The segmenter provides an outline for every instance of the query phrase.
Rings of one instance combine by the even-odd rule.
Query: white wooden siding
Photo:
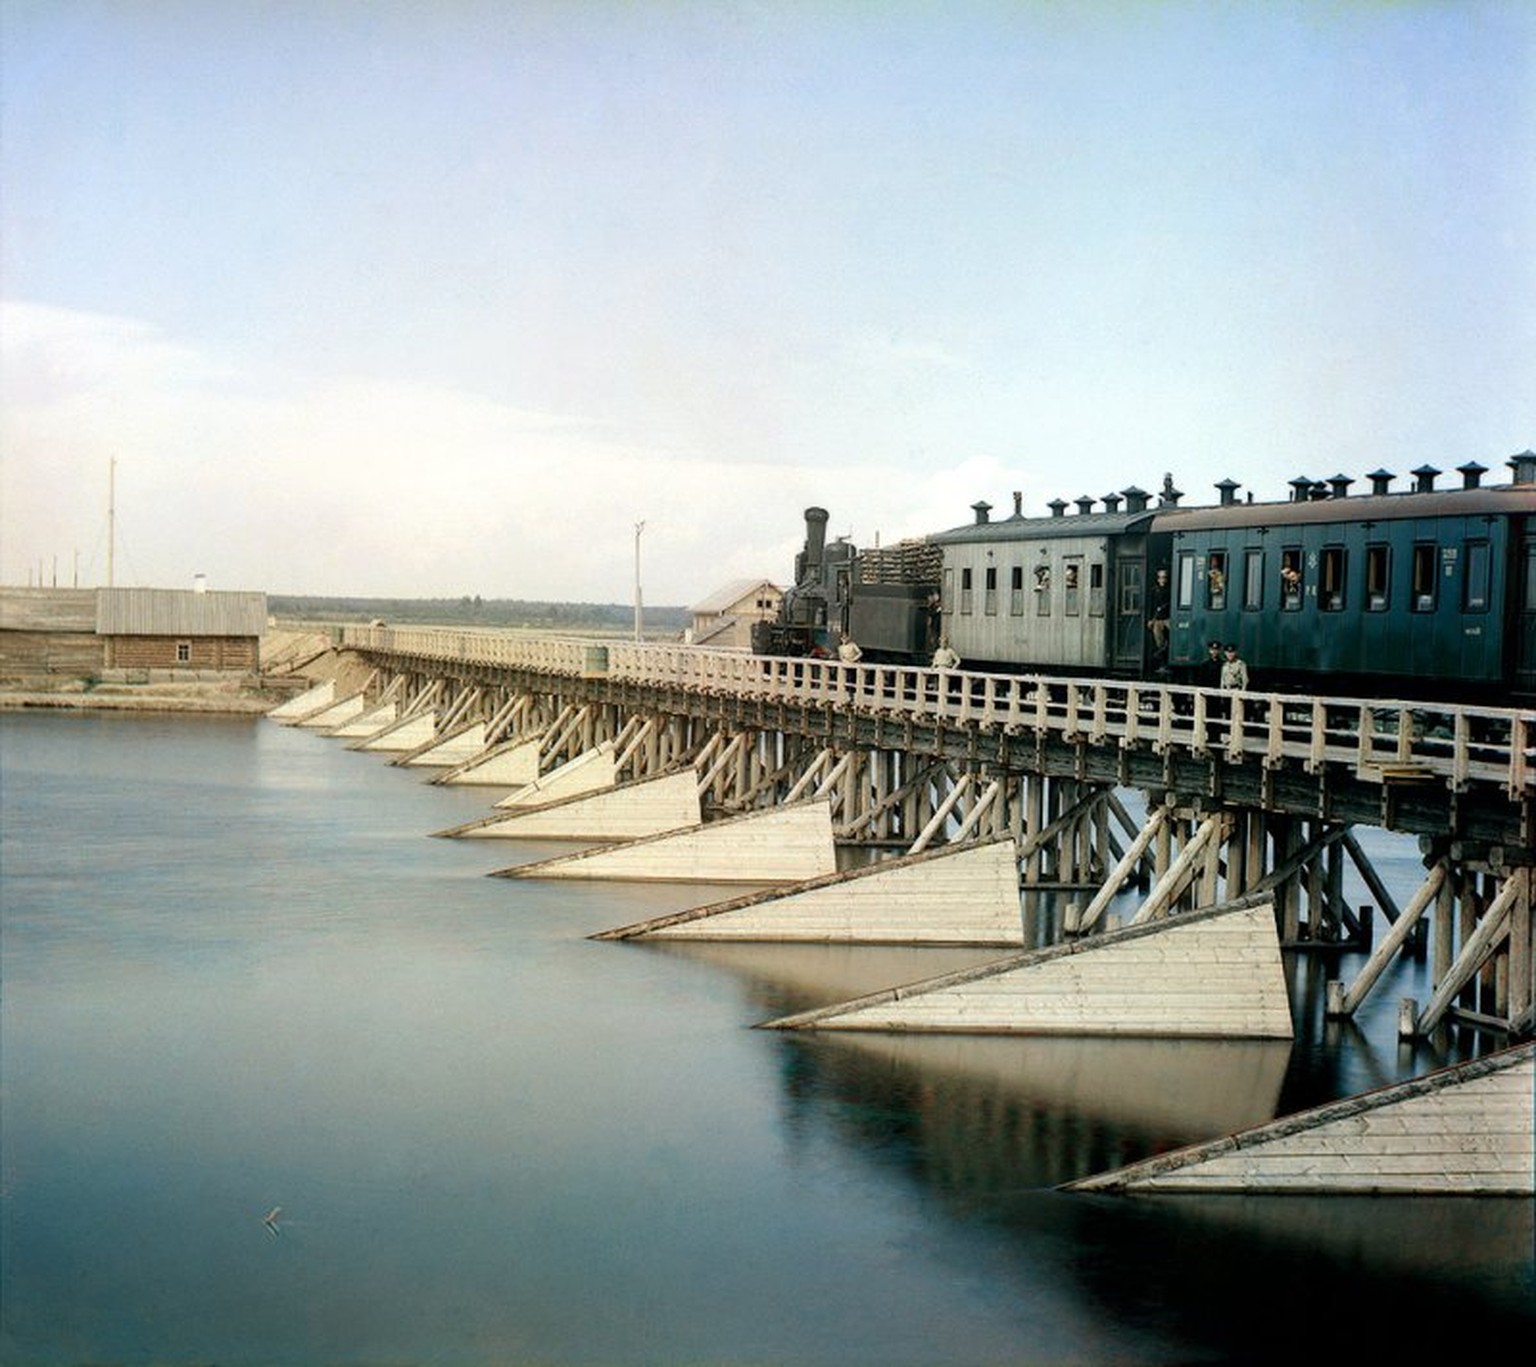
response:
[[[502,812],[443,833],[454,836],[586,840],[609,842],[637,839],[699,825],[701,816],[696,777],[691,769],[657,778],[619,785],[605,791],[562,799],[541,806]]]
[[[829,804],[821,800],[765,811],[502,871],[503,876],[723,883],[741,882],[766,884],[799,881],[835,871],[836,863]]]
[[[1113,1035],[1290,1038],[1293,1030],[1273,910],[1268,904],[1238,910],[1184,914],[1146,926],[1131,927],[1079,943],[1025,954],[976,970],[908,985],[866,998],[770,1023],[779,1028],[851,1029]]]
[[[1074,1183],[1074,1189],[1164,1192],[1328,1192],[1348,1194],[1532,1195],[1536,1188],[1536,1101],[1536,1043],[1290,1117],[1270,1125]]]
[[[833,941],[867,943],[1014,945],[1023,943],[1016,850],[1011,840],[889,861],[815,881],[804,886],[722,902],[675,916],[660,918],[603,938],[640,938]]]

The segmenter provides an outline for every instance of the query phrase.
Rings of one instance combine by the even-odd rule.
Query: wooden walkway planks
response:
[[[1118,930],[1087,941],[1030,952],[975,969],[931,979],[766,1023],[769,1028],[797,1028],[990,1033],[1291,1038],[1293,1029],[1272,905],[1265,902],[1182,914],[1163,921]]]
[[[596,939],[674,939],[928,944],[935,945],[1021,945],[1023,940],[1016,847],[1012,839],[979,845],[950,847],[813,879],[790,888],[751,894],[602,933]]]
[[[1219,1192],[1533,1196],[1536,1181],[1536,1043],[1529,1044],[1302,1113],[1266,1125],[1069,1184],[1068,1190],[1161,1193]]]
[[[778,883],[799,881],[835,871],[836,861],[829,802],[819,799],[663,834],[498,871],[494,876],[720,883]]]

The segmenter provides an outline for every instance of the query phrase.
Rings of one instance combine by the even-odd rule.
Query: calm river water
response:
[[[1404,1050],[1392,1038],[1398,996],[1426,996],[1411,964],[1397,970],[1359,1026],[1322,1033],[1315,1023],[1329,966],[1307,959],[1292,972],[1302,1032],[1294,1045],[817,1037],[750,1029],[774,1015],[991,957],[990,953],[821,947],[673,949],[589,941],[590,933],[711,900],[724,890],[519,882],[484,875],[557,848],[428,836],[486,812],[499,793],[428,786],[421,773],[269,721],[11,713],[0,717],[3,914],[3,1333],[5,1363],[431,1364],[1027,1364],[1338,1360],[1369,1347],[1371,1361],[1474,1354],[1536,1327],[1530,1201],[1083,1198],[1053,1190],[1066,1180],[1454,1061],[1456,1048]]]

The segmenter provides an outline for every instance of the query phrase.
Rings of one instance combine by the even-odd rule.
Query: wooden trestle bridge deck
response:
[[[1282,946],[1373,949],[1369,963],[1352,984],[1335,984],[1329,1009],[1352,1015],[1396,952],[1429,948],[1435,997],[1404,1016],[1404,1035],[1426,1035],[1450,1021],[1518,1035],[1536,1030],[1536,966],[1532,928],[1536,857],[1536,711],[1435,702],[1219,692],[1152,682],[1059,678],[749,655],[680,645],[546,638],[508,631],[343,627],[338,646],[371,670],[371,701],[398,696],[402,718],[436,708],[435,739],[479,717],[481,751],[531,750],[519,812],[470,833],[502,835],[522,820],[529,835],[542,828],[521,814],[561,792],[550,773],[605,744],[607,781],[633,784],[690,769],[711,818],[739,816],[817,796],[828,800],[835,839],[915,854],[940,846],[1012,838],[1025,895],[1051,888],[1076,893],[1058,930],[1069,935],[1096,931],[1113,896],[1134,886],[1144,894],[1133,924],[1191,910],[1271,899]],[[1417,835],[1425,869],[1424,883],[1400,907],[1351,831],[1357,824]],[[1350,860],[1389,930],[1373,948],[1370,910],[1345,901],[1344,862]],[[1147,814],[1133,818],[1116,792],[1140,791]],[[455,771],[450,781],[496,782],[487,769],[480,777]]]
[[[1351,982],[1329,982],[1326,1013],[1351,1017],[1402,952],[1428,956],[1431,1001],[1399,1003],[1399,1034],[1431,1038],[1455,1024],[1508,1044],[1536,1032],[1536,711],[1418,701],[1234,694],[1157,683],[1027,676],[755,656],[679,645],[541,638],[527,633],[347,626],[314,688],[273,715],[437,771],[433,781],[510,788],[491,814],[442,835],[583,842],[580,852],[505,869],[505,877],[651,879],[758,885],[743,895],[596,937],[999,945],[1007,958],[767,1024],[781,1029],[1287,1039],[1294,1032],[1280,950],[1350,948],[1367,956]],[[1531,1084],[1531,1045],[1523,1044],[1495,1086],[1468,1072],[1471,1112],[1435,1100],[1314,1122],[1347,1157],[1317,1189],[1518,1192],[1534,1183],[1532,1115],[1506,1098]],[[1274,1163],[1196,1154],[1197,1176],[1176,1180],[1264,1190],[1312,1152],[1290,1127],[1271,1146]],[[1359,824],[1417,835],[1424,881],[1401,906],[1351,830]],[[1398,1136],[1408,1112],[1417,1128],[1448,1143],[1415,1141],[1406,1179]],[[1108,927],[1110,901],[1134,889],[1138,909],[1124,926]],[[1345,898],[1347,862],[1375,906],[1354,907]],[[839,858],[838,846],[880,848],[884,857]],[[1469,1147],[1459,1139],[1469,1113],[1483,1138]]]

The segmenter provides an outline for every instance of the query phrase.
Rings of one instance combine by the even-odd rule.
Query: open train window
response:
[[[1228,556],[1226,550],[1212,550],[1209,554],[1207,564],[1207,607],[1215,612],[1225,610],[1226,600],[1228,565]]]
[[[1302,553],[1299,547],[1285,547],[1281,553],[1281,610],[1286,611],[1299,611],[1302,605],[1303,592]]]
[[[1188,552],[1181,552],[1178,557],[1175,605],[1180,609],[1188,609],[1193,606],[1195,577],[1195,554]]]
[[[1081,561],[1072,559],[1065,562],[1063,569],[1063,613],[1067,616],[1080,616],[1080,595]]]
[[[1344,609],[1345,597],[1346,552],[1342,546],[1325,546],[1322,550],[1319,565],[1319,577],[1318,588],[1320,610],[1327,612],[1338,612]]]
[[[1034,591],[1036,603],[1037,616],[1049,616],[1051,612],[1051,570],[1048,564],[1037,565],[1034,571]]]
[[[973,570],[969,567],[962,567],[961,572],[959,613],[963,615],[968,615],[972,612],[973,582]]]
[[[1384,543],[1371,543],[1366,548],[1365,573],[1366,612],[1384,612],[1390,607],[1390,547]]]
[[[1102,563],[1095,562],[1089,565],[1089,599],[1088,610],[1090,616],[1102,617],[1105,611],[1104,592],[1104,567]]]
[[[1416,542],[1412,549],[1411,608],[1413,612],[1433,612],[1436,605],[1437,582],[1436,578],[1437,548],[1434,542]]]
[[[1024,614],[1023,566],[1017,564],[1010,569],[1010,615],[1019,616]]]
[[[1257,611],[1262,609],[1264,604],[1265,554],[1262,549],[1247,549],[1244,553],[1243,607],[1245,611]]]
[[[1463,610],[1467,612],[1487,612],[1489,599],[1489,573],[1491,561],[1489,543],[1483,539],[1465,542],[1464,551]]]
[[[995,567],[989,566],[985,569],[984,578],[984,614],[989,615],[997,615],[997,571]]]

